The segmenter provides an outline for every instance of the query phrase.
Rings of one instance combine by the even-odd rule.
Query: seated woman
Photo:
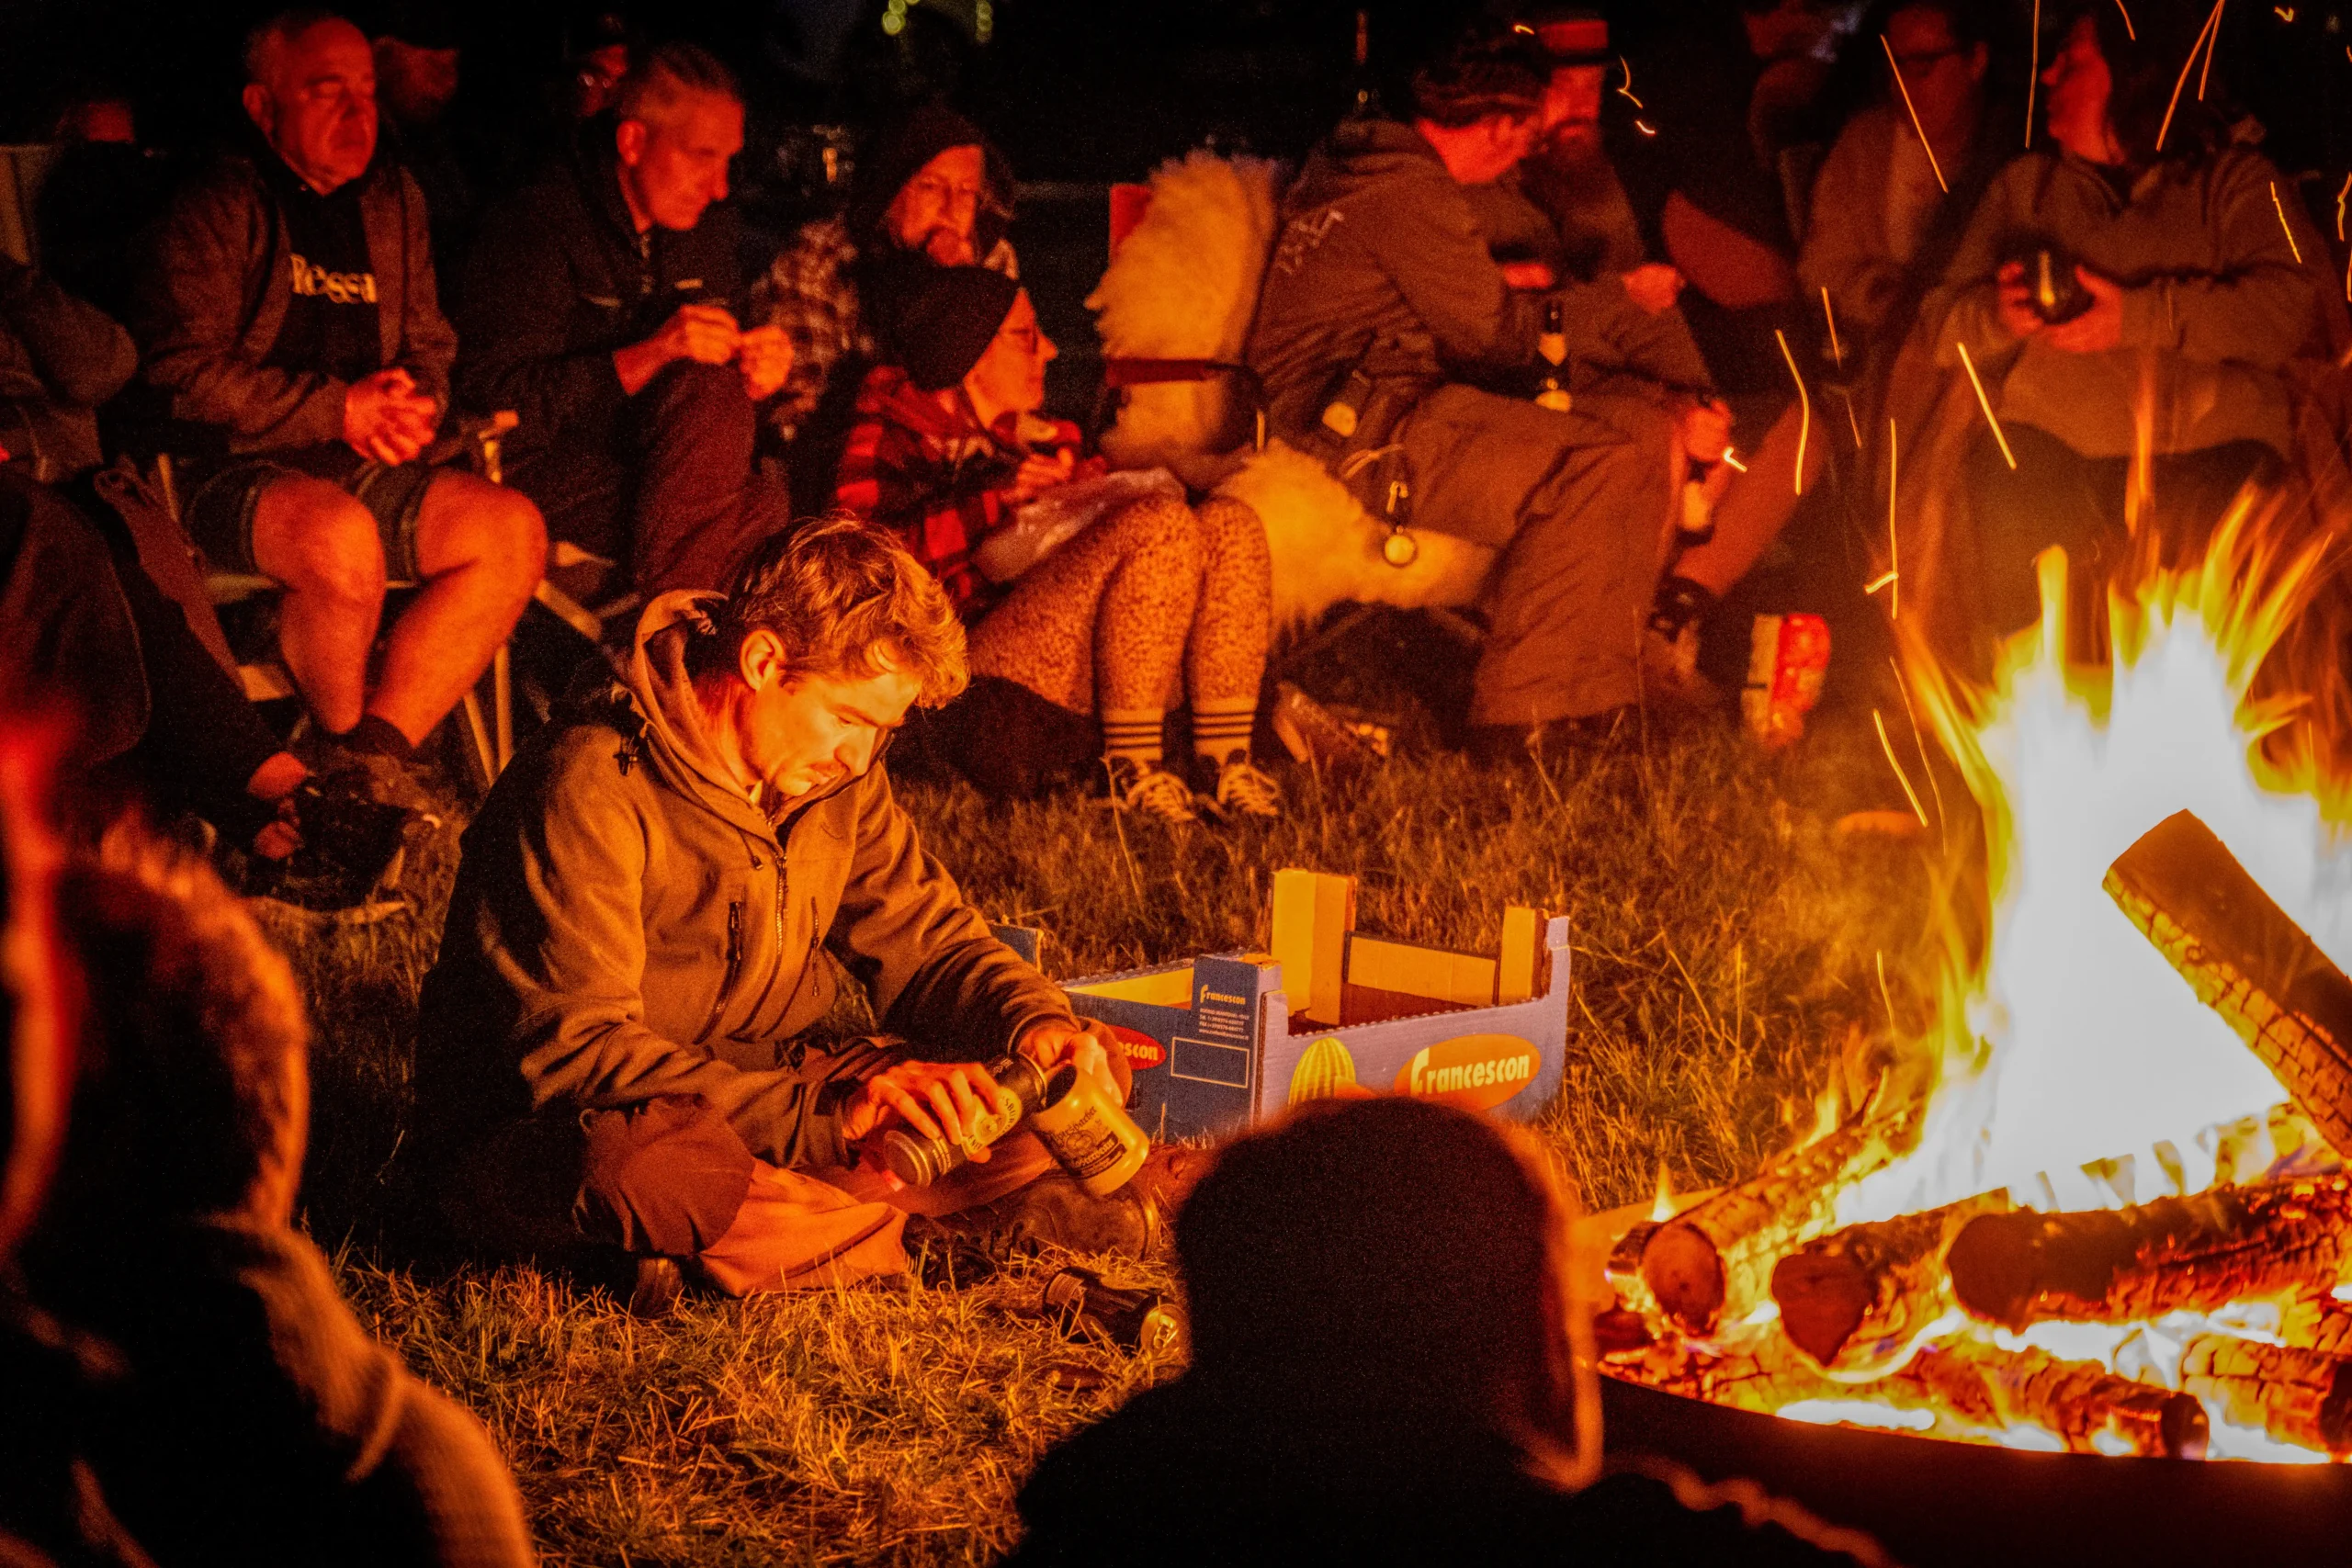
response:
[[[2048,138],[1993,179],[1939,288],[1923,306],[1915,352],[1958,376],[1964,344],[1997,413],[2009,452],[1979,422],[1965,465],[1977,563],[1953,574],[1973,586],[1980,631],[2003,634],[2032,623],[2038,607],[2032,557],[2052,544],[2066,547],[2083,598],[2096,605],[2134,533],[2168,560],[2194,554],[2243,483],[2277,479],[2295,456],[2291,366],[2342,347],[2344,315],[2324,271],[2325,246],[2301,209],[2295,185],[2250,146],[2233,144],[2220,71],[2201,91],[2176,92],[2205,6],[2137,7],[2136,33],[2110,0],[2085,1],[2041,78]],[[2154,509],[2127,527],[2127,490],[2134,459],[2144,450]],[[1973,423],[1979,413],[1964,382],[1951,406]]]
[[[888,314],[893,359],[866,376],[835,490],[838,506],[897,531],[909,550],[939,578],[969,626],[973,690],[943,715],[947,749],[965,772],[991,794],[1027,794],[1091,762],[1099,743],[1111,803],[1175,824],[1197,818],[1195,785],[1218,817],[1267,819],[1279,816],[1279,789],[1249,750],[1271,627],[1270,565],[1262,525],[1247,504],[1219,497],[1192,508],[1166,476],[1103,476],[1100,458],[1079,459],[1075,427],[1041,418],[1045,366],[1057,354],[1017,282],[980,267],[921,268],[910,273]],[[1180,684],[1190,701],[1195,752],[1191,782],[1162,764],[1161,724]],[[1101,514],[1027,564],[1004,550],[1040,521],[1023,509],[1041,501],[1069,522]]]
[[[1118,1562],[1130,1567],[1258,1562],[1306,1565],[1443,1563],[1828,1568],[1886,1561],[1873,1541],[1747,1487],[1713,1489],[1656,1459],[1602,1455],[1597,1412],[1580,1422],[1569,1336],[1566,1208],[1531,1140],[1463,1111],[1399,1096],[1317,1102],[1221,1150],[1177,1219],[1177,1246],[1191,1314],[1190,1368],[1045,1455],[1017,1499],[1027,1533],[1007,1568]]]

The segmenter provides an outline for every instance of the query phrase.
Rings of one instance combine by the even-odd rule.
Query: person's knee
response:
[[[333,484],[301,476],[276,480],[261,501],[282,525],[262,547],[263,568],[292,592],[329,596],[355,605],[373,606],[382,600],[386,582],[385,560],[376,519],[363,504]]]
[[[587,1119],[575,1222],[583,1236],[634,1252],[685,1256],[714,1245],[732,1224],[749,1190],[755,1159],[723,1114],[699,1095],[662,1097],[622,1110],[595,1112]]]
[[[646,390],[650,395],[647,412],[657,423],[684,427],[711,437],[738,436],[748,445],[756,429],[756,412],[739,371],[734,366],[685,361],[670,365]]]
[[[492,484],[469,475],[451,473],[435,477],[425,529],[445,528],[453,537],[421,540],[420,554],[425,558],[429,573],[436,564],[444,570],[466,566],[484,571],[526,596],[544,574],[548,546],[546,526],[538,507],[519,491]]]
[[[1128,506],[1110,520],[1131,557],[1148,559],[1177,574],[1197,575],[1202,568],[1204,552],[1202,525],[1191,508],[1180,500],[1153,500]]]

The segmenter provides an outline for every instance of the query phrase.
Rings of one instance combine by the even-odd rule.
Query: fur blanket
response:
[[[1151,204],[1090,298],[1106,356],[1238,359],[1242,355],[1277,222],[1277,167],[1269,161],[1194,152],[1153,172]],[[1418,529],[1419,558],[1408,569],[1392,568],[1380,554],[1385,530],[1314,460],[1278,443],[1247,458],[1215,489],[1250,504],[1266,525],[1272,560],[1276,631],[1310,623],[1335,604],[1355,600],[1412,607],[1463,604],[1475,598],[1495,557],[1489,548]],[[1115,466],[1194,468],[1197,458],[1247,445],[1250,434],[1229,378],[1133,388],[1101,448]]]

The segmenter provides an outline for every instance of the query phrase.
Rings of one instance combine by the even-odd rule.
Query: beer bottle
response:
[[[1547,367],[1533,400],[1541,407],[1556,412],[1567,412],[1573,402],[1562,378],[1566,353],[1563,302],[1555,295],[1545,301],[1543,332],[1539,338],[1538,352]]]

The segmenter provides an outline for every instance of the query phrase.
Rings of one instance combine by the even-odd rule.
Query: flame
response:
[[[2109,595],[2110,656],[2103,667],[2069,668],[2065,558],[2054,549],[2040,560],[2043,618],[2004,648],[1991,692],[1973,692],[1915,655],[1909,677],[1984,814],[1991,940],[1973,959],[1960,931],[1948,931],[1936,1052],[1941,1078],[1916,1152],[1841,1196],[1840,1223],[1894,1217],[2006,1187],[2017,1202],[2039,1208],[2118,1206],[2223,1180],[2218,1125],[2262,1114],[2283,1098],[2278,1083],[2213,1012],[2193,1003],[2184,984],[2100,889],[2106,867],[2150,827],[2185,807],[2211,827],[2265,890],[2340,964],[2352,955],[2352,853],[2323,807],[2315,761],[2275,764],[2257,750],[2294,716],[2290,706],[2252,694],[2256,673],[2309,599],[2321,561],[2318,546],[2290,556],[2248,496],[2224,518],[2200,567],[2153,573],[2137,592]],[[2117,1182],[2113,1168],[2128,1159],[2132,1178]]]

